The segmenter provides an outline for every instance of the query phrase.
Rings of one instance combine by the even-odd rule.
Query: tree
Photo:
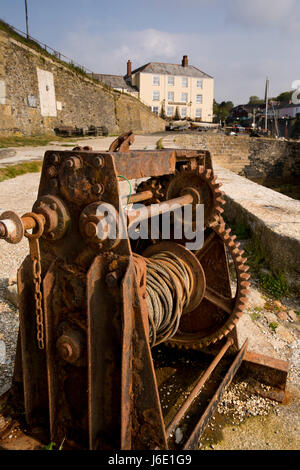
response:
[[[179,107],[177,106],[175,111],[174,120],[180,120],[181,118],[179,110]]]
[[[160,116],[162,119],[166,119],[166,115],[164,103],[161,108]]]
[[[229,115],[234,106],[234,104],[230,101],[224,101],[219,104],[214,100],[213,108],[214,120],[215,122],[224,121]]]
[[[283,92],[277,96],[276,100],[282,102],[289,102],[292,98],[293,91],[286,91],[288,92]]]
[[[263,104],[264,102],[264,100],[254,95],[252,96],[250,96],[248,104]]]

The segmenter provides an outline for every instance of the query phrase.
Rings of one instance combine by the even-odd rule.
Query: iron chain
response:
[[[41,274],[42,274],[40,258],[39,242],[37,238],[32,238],[34,239],[29,239],[30,253],[31,258],[32,262],[32,268],[34,287],[35,309],[36,322],[37,332],[37,340],[39,349],[43,350],[45,346],[44,343],[44,319],[42,303],[43,299],[41,289]]]

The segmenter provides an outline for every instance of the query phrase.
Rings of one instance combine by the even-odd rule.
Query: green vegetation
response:
[[[284,102],[288,102],[292,99],[293,91],[285,91],[287,92],[283,92],[280,94],[275,98],[277,101]]]
[[[60,140],[61,138],[54,136],[49,136],[46,135],[42,136],[32,136],[28,137],[20,136],[0,136],[0,148],[4,148],[24,146],[28,145],[29,146],[42,146],[47,145],[51,142],[55,140]]]
[[[234,106],[234,104],[230,101],[218,103],[214,100],[213,109],[214,118],[214,122],[224,121],[229,115]]]
[[[1,182],[8,179],[14,178],[17,176],[28,173],[40,172],[42,167],[42,161],[38,160],[39,161],[35,161],[23,163],[20,164],[7,166],[3,168],[0,168],[0,182]]]
[[[157,150],[161,150],[164,149],[163,142],[163,138],[162,138],[158,140],[156,144],[156,148]]]
[[[179,110],[179,108],[180,107],[176,106],[174,118],[175,121],[182,119],[181,118]]]
[[[299,321],[300,321],[300,311],[295,311],[295,312],[297,316]]]
[[[264,273],[263,269],[269,266],[268,257],[261,244],[258,238],[253,238],[245,245],[245,251],[247,259],[247,263],[250,267],[251,271],[258,277],[260,286],[266,293],[276,299],[280,299],[284,296],[291,294],[291,290],[287,283],[285,275],[283,272],[272,272],[272,271]]]
[[[261,314],[259,313],[263,310],[260,308],[255,308],[251,314],[250,315],[251,318],[253,322],[254,322],[260,318],[261,318]]]
[[[50,442],[48,445],[44,446],[43,450],[54,450],[54,447],[56,447],[56,444],[54,442]]]
[[[269,101],[278,101],[282,103],[284,103],[282,102],[288,103],[292,98],[293,91],[287,91],[281,93],[276,97],[269,98]],[[248,104],[264,104],[265,102],[265,100],[254,95],[252,96],[250,96]]]
[[[255,96],[250,96],[248,104],[263,104],[264,102],[264,100],[260,98],[259,97],[254,95]]]
[[[280,273],[263,275],[259,277],[260,285],[264,291],[276,299],[280,299],[284,296],[290,295],[290,288],[287,283],[284,273]]]
[[[276,332],[276,328],[277,329],[279,325],[277,322],[273,322],[269,324],[270,329],[274,332]]]
[[[162,105],[160,113],[160,117],[163,119],[166,119],[167,115],[166,114],[165,107],[166,106]]]

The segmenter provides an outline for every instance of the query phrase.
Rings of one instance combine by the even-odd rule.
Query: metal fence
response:
[[[18,34],[25,38],[27,40],[33,41],[35,43],[41,48],[56,58],[73,66],[80,69],[87,74],[89,74],[92,78],[96,78],[96,74],[95,73],[84,66],[75,62],[70,58],[58,51],[44,43],[29,35],[13,26],[3,21],[3,23]]]

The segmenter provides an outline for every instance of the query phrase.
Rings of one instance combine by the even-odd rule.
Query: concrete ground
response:
[[[300,396],[298,391],[300,382],[300,331],[298,319],[289,316],[289,311],[300,309],[291,299],[282,299],[282,307],[269,311],[266,307],[268,299],[260,293],[254,279],[247,311],[239,324],[241,329],[239,334],[251,336],[250,345],[251,349],[291,361],[291,371],[288,384],[290,399],[287,404],[282,405],[263,403],[263,410],[267,414],[259,414],[260,407],[257,403],[258,398],[250,394],[243,398],[238,394],[232,399],[231,395],[235,385],[229,389],[229,395],[224,397],[225,402],[230,404],[241,401],[243,410],[243,419],[236,422],[231,416],[229,407],[221,408],[201,441],[201,449],[300,449]],[[6,352],[6,361],[0,365],[0,391],[9,385],[12,373],[18,324],[18,311],[6,298],[6,289],[9,277],[15,274],[17,268],[28,252],[27,240],[24,239],[19,245],[10,245],[0,240],[0,341],[5,342]],[[40,174],[27,174],[0,183],[0,212],[10,209],[15,211],[20,215],[30,210],[36,198]],[[137,136],[134,149],[155,148],[160,136]],[[40,159],[46,147],[27,149],[18,149],[19,157],[25,159],[30,155]],[[114,138],[89,139],[88,144],[93,146],[95,150],[107,150],[109,145]],[[278,332],[270,331],[269,324],[275,320],[279,323]],[[168,135],[164,141],[164,147],[171,147],[173,137]],[[87,139],[82,142],[76,142],[76,145],[87,145]],[[287,313],[286,317],[278,318],[279,312]],[[258,313],[257,317],[253,318],[253,313]]]
[[[65,143],[53,141],[51,144],[45,146],[35,147],[19,147],[4,149],[0,149],[0,168],[9,164],[15,164],[27,161],[40,160],[44,158],[44,153],[48,150],[70,150],[76,146],[90,146],[95,150],[108,151],[110,144],[118,137],[115,136],[111,137],[104,137],[86,138],[79,140],[66,139]],[[136,135],[134,144],[131,147],[132,149],[151,150],[156,148],[157,141],[161,138],[161,134],[154,134],[150,135]]]

